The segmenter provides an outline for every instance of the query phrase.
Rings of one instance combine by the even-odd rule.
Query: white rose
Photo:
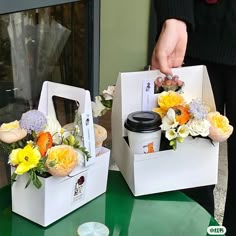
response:
[[[187,123],[189,130],[190,135],[195,136],[201,135],[201,136],[205,137],[209,135],[210,122],[207,120],[194,119],[196,118],[192,119]]]

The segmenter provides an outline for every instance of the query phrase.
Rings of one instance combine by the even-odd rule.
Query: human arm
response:
[[[158,40],[155,47],[153,51],[152,60],[152,69],[160,69],[162,73],[168,74],[172,74],[171,69],[173,67],[178,67],[182,65],[186,49],[187,43],[187,31],[193,30],[194,26],[193,0],[155,0],[155,4],[157,20],[157,31],[159,35]]]
[[[171,68],[181,66],[183,62],[185,54],[187,43],[187,36],[186,23],[182,21],[174,19],[167,19],[162,26],[162,30],[155,47],[153,51],[151,64],[152,69],[160,69],[161,72],[165,74],[172,74]]]

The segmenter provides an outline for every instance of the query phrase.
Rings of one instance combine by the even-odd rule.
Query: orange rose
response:
[[[73,147],[66,145],[57,145],[59,146],[55,146],[48,150],[48,157],[46,161],[46,168],[47,166],[49,168],[48,172],[53,175],[55,176],[59,176],[61,177],[66,176],[71,173],[74,168],[78,165],[78,155],[76,151]]]

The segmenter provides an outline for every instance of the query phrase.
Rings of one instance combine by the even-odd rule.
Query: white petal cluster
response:
[[[92,102],[92,105],[93,117],[97,117],[102,115],[104,110],[106,110],[106,107],[102,104],[101,100],[103,99],[99,96],[96,96],[95,98],[95,102]]]
[[[189,131],[192,136],[196,136],[200,135],[204,137],[207,137],[209,134],[209,130],[211,125],[209,121],[204,119],[202,120],[194,118],[189,121],[187,125],[188,125]]]
[[[55,117],[48,116],[46,117],[47,119],[47,124],[44,130],[46,132],[50,132],[51,134],[52,135],[53,135],[58,132],[59,129],[60,131],[61,127],[61,126],[59,122]]]
[[[174,130],[176,129],[170,129],[166,131],[165,136],[168,140],[172,140],[176,138],[177,138],[178,135],[176,131]]]
[[[107,90],[103,90],[102,95],[103,96],[105,100],[112,100],[114,98],[115,86],[108,86]]]
[[[162,119],[162,125],[160,126],[162,130],[167,130],[172,129],[178,126],[178,122],[176,120],[175,115],[175,111],[171,108],[170,108],[167,113],[166,116],[165,115]]]
[[[189,134],[189,129],[187,125],[182,125],[180,126],[179,126],[177,130],[178,136],[182,138],[186,138]]]

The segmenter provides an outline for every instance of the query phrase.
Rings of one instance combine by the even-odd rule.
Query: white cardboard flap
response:
[[[45,115],[48,115],[56,117],[56,115],[53,103],[52,97],[55,96],[68,99],[77,101],[81,104],[79,108],[81,113],[92,113],[91,100],[89,91],[88,91],[84,89],[68,85],[53,82],[45,81],[43,84],[39,103],[38,110],[42,111]]]
[[[96,157],[95,152],[95,138],[93,122],[92,109],[91,100],[89,91],[84,89],[68,85],[53,82],[45,81],[43,84],[42,88],[39,102],[38,109],[42,112],[47,116],[49,115],[56,118],[56,114],[53,102],[53,96],[59,97],[72,100],[79,103],[79,109],[82,119],[82,126],[84,138],[84,147],[86,147],[91,155],[91,158],[84,164],[90,164],[94,162]]]
[[[114,99],[112,112],[115,118],[116,126],[119,127],[117,131],[116,135],[127,136],[126,131],[124,127],[124,123],[128,115],[133,112],[142,110],[142,90],[144,80],[150,80],[154,82],[158,76],[163,76],[159,70],[154,70],[150,71],[132,72],[123,73],[119,73],[119,74],[116,86],[116,90]],[[212,111],[215,111],[215,104],[210,82],[206,67],[204,66],[192,66],[190,67],[184,67],[173,69],[173,74],[178,75],[180,79],[185,83],[183,90],[183,95],[187,102],[197,98],[201,99],[209,106]]]

